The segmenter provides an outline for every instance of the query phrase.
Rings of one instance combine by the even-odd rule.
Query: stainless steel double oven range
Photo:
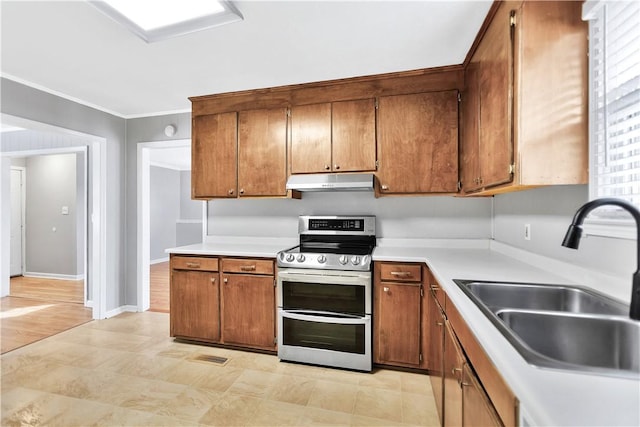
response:
[[[375,216],[301,216],[299,220],[299,246],[279,252],[277,258],[278,356],[281,360],[300,362],[365,371],[372,371],[372,268],[371,255],[376,242],[375,231]]]

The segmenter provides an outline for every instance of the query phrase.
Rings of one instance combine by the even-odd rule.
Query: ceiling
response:
[[[190,110],[189,96],[195,96],[457,64],[461,64],[491,5],[491,1],[235,1],[236,5],[244,17],[243,21],[159,42],[148,44],[84,1],[15,1],[1,0],[1,70],[2,76],[126,118],[138,117]]]

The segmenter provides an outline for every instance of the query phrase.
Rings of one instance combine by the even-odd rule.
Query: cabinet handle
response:
[[[340,168],[340,166],[336,164],[335,163],[334,168],[335,170],[339,170]]]
[[[187,267],[192,268],[200,268],[200,263],[194,262],[187,262]]]
[[[390,288],[388,287],[383,287],[383,292],[389,292]]]
[[[211,278],[211,283],[215,283],[216,282],[216,278],[214,277]]]
[[[388,190],[390,188],[386,185],[381,185],[381,189],[384,191]]]
[[[240,194],[244,194],[245,190],[244,192],[244,189],[240,189],[239,192]]]
[[[440,289],[439,286],[435,285],[431,284],[433,285],[430,285],[430,290],[433,291],[438,291]]]
[[[440,327],[441,327],[445,324],[442,322],[436,322],[436,325]]]
[[[460,382],[460,385],[463,386],[471,386],[471,384],[469,383],[464,382]]]
[[[234,189],[230,189],[229,191],[228,189],[228,194],[231,195],[235,194],[234,193]]]
[[[254,265],[251,265],[247,266],[242,266],[240,267],[241,271],[254,271],[256,270],[256,266]]]
[[[409,277],[411,276],[411,272],[405,272],[403,271],[399,272],[395,271],[391,271],[390,274],[394,276],[401,277]]]
[[[456,375],[454,374],[457,372],[462,372],[462,369],[460,368],[452,368],[452,374]]]
[[[324,168],[326,170],[330,170],[330,165],[325,165]]]
[[[226,278],[223,279],[224,283],[228,283],[228,278],[224,277]]]

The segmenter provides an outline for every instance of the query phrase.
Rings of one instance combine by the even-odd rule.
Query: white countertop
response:
[[[373,261],[425,262],[444,289],[520,402],[520,412],[523,425],[564,426],[640,426],[640,381],[636,380],[539,368],[529,365],[466,295],[458,287],[452,279],[461,279],[534,282],[557,284],[578,284],[596,288],[602,277],[614,281],[630,295],[631,283],[620,285],[620,280],[535,255],[488,240],[447,240],[379,239],[373,254]],[[167,253],[184,254],[261,257],[275,258],[278,251],[297,245],[297,239],[242,238],[209,236],[205,243],[169,249]],[[619,292],[613,296],[621,300]]]
[[[640,425],[640,381],[540,368],[529,365],[466,295],[458,287],[452,279],[463,279],[532,282],[556,284],[577,284],[558,274],[506,255],[503,247],[498,248],[490,242],[486,248],[472,241],[468,249],[462,241],[448,247],[419,246],[409,247],[405,241],[401,246],[378,245],[372,257],[376,261],[402,261],[425,262],[466,321],[489,356],[519,400],[523,425],[564,426],[607,426]],[[630,278],[627,292],[631,293]],[[555,268],[556,273],[565,273]]]

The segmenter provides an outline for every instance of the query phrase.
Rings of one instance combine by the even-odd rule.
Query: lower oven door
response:
[[[365,315],[361,317],[353,316],[343,316],[330,313],[287,311],[280,308],[278,312],[278,358],[283,360],[322,365],[365,371],[371,371],[372,367],[371,342],[371,315]]]

